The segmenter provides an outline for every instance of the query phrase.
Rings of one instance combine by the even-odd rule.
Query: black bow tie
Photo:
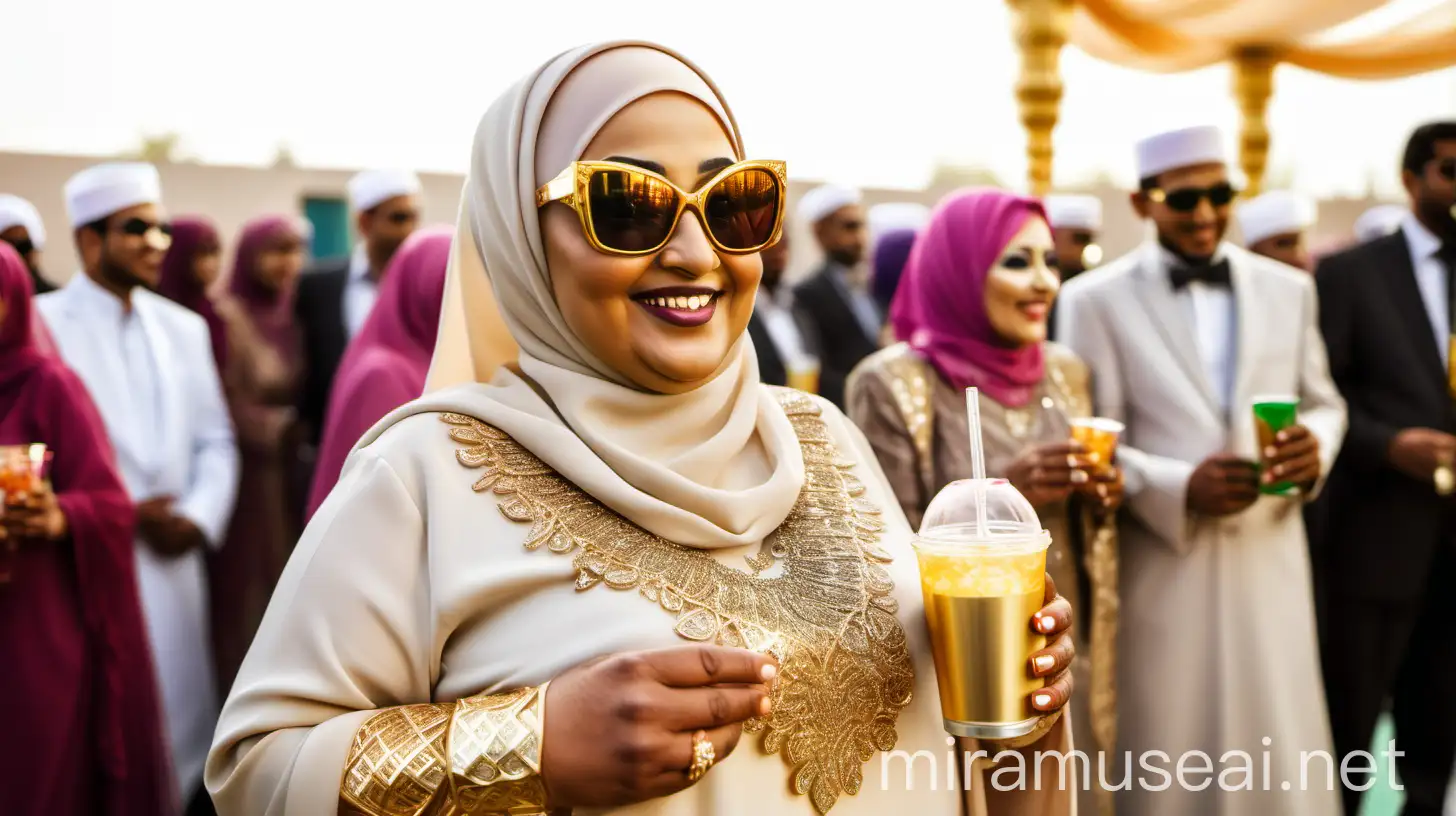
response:
[[[1172,285],[1175,291],[1182,290],[1195,281],[1200,281],[1209,286],[1231,287],[1231,276],[1229,263],[1226,259],[1217,263],[1197,266],[1181,266],[1172,268],[1170,272]]]

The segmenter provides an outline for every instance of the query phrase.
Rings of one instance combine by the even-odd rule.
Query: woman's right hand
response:
[[[573,668],[552,681],[547,689],[541,772],[552,808],[623,806],[673,794],[689,786],[688,771],[693,761],[694,734],[702,730],[715,749],[716,762],[722,762],[737,746],[744,721],[771,713],[767,685],[778,674],[773,658],[750,650],[704,645],[614,655]]]
[[[1043,507],[1067,501],[1074,489],[1088,482],[1090,464],[1085,446],[1075,440],[1047,444],[1027,449],[1008,467],[1007,478],[1027,499],[1035,507]]]

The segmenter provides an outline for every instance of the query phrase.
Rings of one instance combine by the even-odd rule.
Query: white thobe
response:
[[[365,246],[361,243],[357,245],[351,257],[343,297],[342,309],[346,331],[350,340],[359,333],[377,301],[379,284],[377,280],[370,275],[370,263]]]
[[[102,414],[129,496],[135,503],[161,496],[174,497],[173,511],[197,524],[213,547],[221,545],[237,491],[238,462],[232,427],[212,355],[207,326],[199,316],[149,291],[133,290],[131,308],[81,272],[64,288],[36,300],[63,358],[84,382]],[[161,557],[139,540],[135,546],[138,581],[162,695],[176,781],[185,800],[198,789],[216,718],[218,698],[211,654],[205,556],[198,550],[176,558]]]

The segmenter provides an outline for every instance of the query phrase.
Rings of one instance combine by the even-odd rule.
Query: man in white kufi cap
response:
[[[1308,247],[1307,233],[1316,223],[1317,204],[1309,198],[1284,189],[1267,192],[1238,206],[1237,216],[1245,247],[1255,254],[1275,260],[1308,272],[1313,272],[1312,260]]]
[[[1102,251],[1098,241],[1103,219],[1102,202],[1095,195],[1053,194],[1045,197],[1043,203],[1052,232],[1056,253],[1057,265],[1063,284],[1101,263]],[[1056,340],[1057,308],[1058,301],[1054,301],[1049,324],[1049,339]]]
[[[43,222],[37,209],[27,200],[13,194],[0,194],[0,240],[10,244],[22,258],[30,272],[36,295],[54,291],[55,286],[48,281],[41,272],[41,256],[45,246],[46,236]]]
[[[419,224],[422,209],[421,182],[414,172],[396,169],[372,169],[359,172],[347,182],[347,196],[359,238],[351,257],[321,261],[300,278],[295,303],[295,312],[301,331],[305,375],[299,391],[298,411],[309,446],[317,446],[334,376],[350,339],[359,331],[375,304],[381,279],[393,255]]]
[[[1368,209],[1357,218],[1353,226],[1354,237],[1357,243],[1363,243],[1392,234],[1399,230],[1409,211],[1407,208],[1390,204],[1381,204]]]
[[[1454,814],[1451,773],[1456,757],[1456,630],[1450,623],[1450,601],[1456,570],[1456,348],[1456,117],[1421,124],[1410,133],[1401,160],[1401,179],[1408,203],[1394,229],[1321,259],[1315,277],[1332,375],[1352,405],[1344,450],[1321,503],[1323,601],[1320,621],[1324,642],[1324,675],[1338,756],[1368,747],[1383,712],[1389,711],[1394,724],[1394,771],[1404,783],[1404,814]],[[1345,813],[1362,812],[1361,791],[1352,786],[1345,790]]]
[[[800,220],[810,227],[824,257],[823,263],[810,277],[794,288],[794,304],[805,316],[814,336],[808,339],[809,345],[821,351],[820,394],[842,408],[844,401],[844,385],[851,369],[876,349],[884,318],[867,289],[867,280],[862,267],[867,245],[866,217],[860,190],[835,184],[824,184],[809,190],[799,201],[797,213]]]
[[[1060,295],[1058,339],[1083,357],[1092,372],[1094,411],[1128,425],[1118,456],[1126,477],[1126,512],[1120,520],[1122,614],[1119,633],[1119,756],[1188,755],[1268,757],[1270,779],[1299,779],[1302,752],[1330,751],[1332,740],[1322,689],[1307,537],[1300,505],[1318,494],[1344,433],[1345,406],[1330,377],[1316,315],[1313,278],[1224,241],[1235,195],[1225,157],[1225,139],[1217,127],[1194,127],[1159,133],[1135,147],[1139,186],[1130,203],[1156,234],[1134,252],[1066,283]],[[1320,785],[1304,790],[1249,784],[1246,791],[1173,785],[1161,791],[1136,783],[1116,795],[1119,816],[1167,814],[1313,816],[1340,812],[1339,794]],[[1251,407],[1264,394],[1299,399],[1297,421],[1275,434],[1258,431]]]
[[[136,573],[160,686],[179,796],[184,803],[201,794],[202,771],[219,708],[210,644],[206,550],[220,548],[234,506],[239,468],[232,426],[212,354],[208,328],[201,316],[154,293],[171,239],[156,168],[139,162],[95,165],[73,176],[64,186],[66,208],[83,268],[61,289],[36,300],[61,356],[84,382],[102,414],[119,468],[137,513]]]

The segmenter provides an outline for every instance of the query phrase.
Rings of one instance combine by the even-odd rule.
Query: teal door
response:
[[[350,233],[347,204],[344,199],[335,197],[306,197],[304,201],[304,215],[313,225],[313,237],[311,252],[314,259],[323,260],[346,257],[350,252]]]

